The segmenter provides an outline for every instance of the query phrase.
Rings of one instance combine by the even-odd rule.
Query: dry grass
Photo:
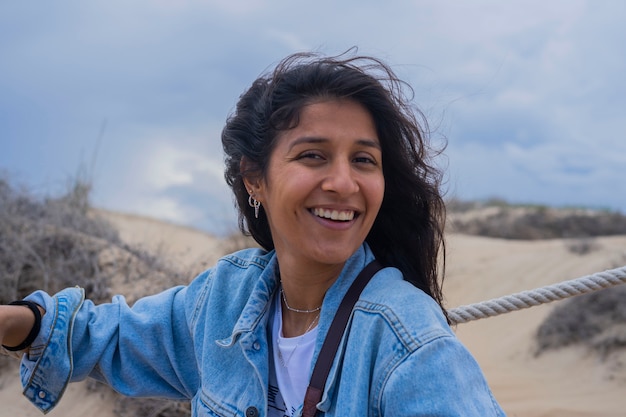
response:
[[[568,300],[561,305],[555,308],[538,329],[536,337],[537,345],[537,354],[573,345],[583,345],[604,358],[616,351],[626,349],[626,286],[622,285],[583,295]]]
[[[587,239],[587,244],[592,237],[626,234],[626,216],[618,212],[577,208],[564,208],[560,209],[536,205],[513,205],[501,200],[493,200],[482,203],[452,200],[447,202],[447,206],[450,216],[449,229],[454,232],[481,236],[510,239],[525,239],[529,240],[562,238],[571,239]],[[573,250],[583,250],[592,248],[588,244],[574,245]]]
[[[134,417],[138,416],[145,417],[182,417],[191,416],[191,406],[189,401],[176,401],[151,398],[138,399],[123,397],[116,402],[116,406],[114,411],[118,417]]]
[[[61,197],[37,199],[23,190],[14,190],[5,179],[0,179],[0,274],[3,278],[0,283],[0,304],[22,298],[34,290],[41,289],[53,293],[69,286],[80,286],[85,288],[87,297],[97,302],[107,301],[111,295],[111,284],[113,279],[130,282],[149,276],[155,279],[154,292],[186,279],[186,272],[173,267],[167,260],[140,248],[130,246],[121,241],[117,231],[106,221],[91,214],[89,203],[90,185],[77,180],[67,193]],[[134,298],[147,294],[136,294]]]
[[[120,240],[117,231],[107,222],[90,214],[89,196],[90,184],[77,180],[64,196],[56,198],[36,198],[25,191],[13,188],[6,179],[0,177],[0,278],[0,303],[5,304],[13,300],[22,298],[38,288],[53,293],[69,286],[80,286],[85,288],[87,297],[99,303],[110,299],[113,284],[122,283],[135,290],[127,296],[130,303],[149,292],[156,292],[188,279],[186,272],[175,269],[157,254],[152,254],[140,248],[131,247]],[[181,417],[190,415],[189,403],[149,399],[130,399],[119,396],[116,405],[116,413],[121,417],[136,415],[154,417]],[[15,368],[14,359],[0,356],[0,368]],[[151,285],[145,286],[135,284],[144,279],[149,280]],[[102,385],[94,382],[93,389],[104,389]]]
[[[0,284],[0,303],[6,303],[12,300],[22,298],[35,289],[44,289],[51,292],[61,289],[72,282],[83,286],[89,290],[91,296],[97,299],[102,299],[106,292],[106,279],[99,274],[97,257],[100,249],[95,241],[119,242],[115,231],[104,223],[86,216],[87,204],[88,186],[79,183],[66,195],[56,199],[49,198],[38,200],[24,191],[11,188],[6,180],[0,178],[0,274],[3,278]]]

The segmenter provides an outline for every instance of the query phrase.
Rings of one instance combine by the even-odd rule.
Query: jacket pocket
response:
[[[203,391],[200,391],[194,398],[192,401],[192,417],[234,417],[238,415],[236,409],[222,401],[217,400],[212,398]]]

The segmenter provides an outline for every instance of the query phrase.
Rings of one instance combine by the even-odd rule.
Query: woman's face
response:
[[[361,104],[350,100],[326,100],[306,105],[301,111],[298,125],[279,134],[275,148],[271,154],[266,177],[258,182],[254,197],[261,202],[268,218],[274,244],[282,267],[292,262],[305,267],[323,264],[327,266],[342,266],[364,241],[373,224],[382,203],[385,185],[383,176],[381,147],[371,115]]]

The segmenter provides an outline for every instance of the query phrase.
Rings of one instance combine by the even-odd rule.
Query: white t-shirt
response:
[[[269,406],[268,417],[293,417],[298,409],[302,406],[306,389],[309,383],[311,368],[311,364],[318,332],[317,324],[309,331],[301,336],[286,338],[282,336],[282,307],[278,291],[274,304],[274,315],[271,326],[272,352],[270,359],[269,394],[268,402]]]

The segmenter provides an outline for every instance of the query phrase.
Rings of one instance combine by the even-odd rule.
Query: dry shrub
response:
[[[0,285],[0,303],[6,303],[13,300],[22,298],[37,288],[51,292],[55,292],[70,285],[79,285],[85,288],[90,297],[96,300],[106,299],[108,285],[105,276],[100,275],[98,257],[100,252],[109,244],[120,244],[117,232],[107,223],[102,220],[88,216],[88,201],[89,185],[77,181],[72,189],[65,195],[59,198],[36,199],[23,190],[19,191],[11,188],[6,180],[0,178],[0,275],[2,279]]]
[[[483,203],[477,202],[464,202],[456,200],[451,200],[446,203],[450,219],[449,227],[453,231],[459,233],[509,239],[524,239],[528,240],[566,238],[590,238],[598,236],[602,236],[626,234],[626,216],[620,213],[606,210],[599,210],[568,208],[554,208],[545,206],[521,205],[513,205],[501,200],[491,200]],[[587,248],[593,250],[594,245]]]
[[[0,304],[24,297],[36,289],[42,289],[52,294],[69,286],[79,286],[85,289],[87,297],[98,303],[110,299],[112,280],[123,281],[128,289],[134,289],[134,293],[128,295],[133,299],[155,292],[184,281],[186,272],[174,267],[158,254],[153,254],[141,248],[130,246],[120,240],[117,230],[102,218],[92,215],[88,201],[90,186],[77,179],[66,195],[56,198],[37,199],[24,191],[17,191],[9,186],[6,180],[0,179],[0,277]],[[141,288],[136,285],[139,280],[151,278],[149,289]]]
[[[579,255],[586,255],[595,251],[599,249],[600,247],[599,243],[593,238],[578,238],[574,239],[569,239],[565,241],[565,245],[569,252]]]
[[[613,352],[626,348],[626,286],[622,285],[575,297],[564,302],[553,310],[540,326],[536,334],[537,350],[537,355],[547,351],[573,345],[582,345],[599,354],[603,359]]]
[[[24,297],[34,290],[42,289],[52,294],[69,286],[79,286],[85,288],[86,296],[96,302],[102,302],[110,299],[112,286],[124,293],[130,303],[138,298],[181,283],[187,279],[186,272],[173,267],[158,255],[126,244],[120,240],[117,231],[106,221],[91,214],[89,200],[90,184],[76,180],[66,195],[56,198],[36,198],[25,191],[13,188],[6,179],[0,177],[0,303],[4,304]],[[127,399],[120,397],[117,401],[119,405],[117,412],[120,417],[135,415],[159,417],[181,417],[190,415],[188,403],[163,400]],[[0,368],[16,367],[5,357],[0,357]]]
[[[134,417],[138,416],[145,417],[184,417],[191,416],[191,406],[189,401],[177,401],[154,398],[135,398],[121,397],[116,403],[114,411],[118,417]]]

